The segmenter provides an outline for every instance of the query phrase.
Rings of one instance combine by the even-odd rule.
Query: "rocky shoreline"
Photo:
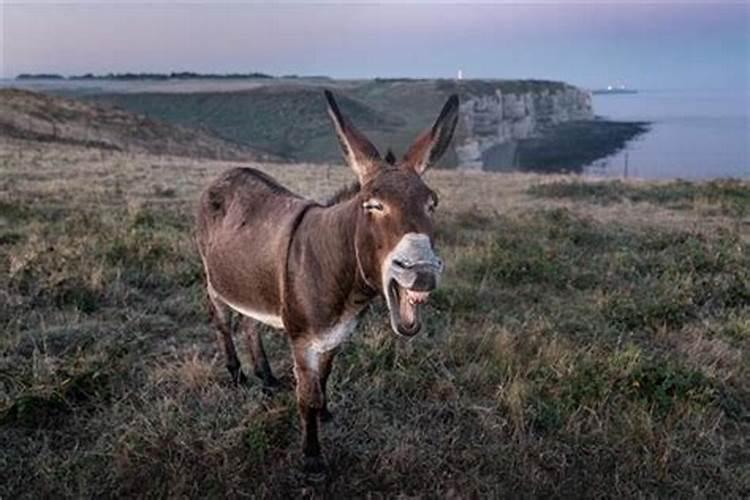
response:
[[[621,122],[602,119],[595,119],[586,121],[571,121],[549,129],[543,136],[520,141],[514,159],[514,168],[518,170],[541,173],[582,173],[585,167],[597,160],[614,154],[624,148],[628,142],[649,131],[650,126],[649,122]]]

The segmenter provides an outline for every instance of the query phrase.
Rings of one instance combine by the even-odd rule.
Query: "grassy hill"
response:
[[[409,343],[393,336],[380,303],[375,305],[337,359],[329,386],[334,421],[321,430],[333,477],[326,485],[310,486],[299,473],[299,434],[288,345],[282,337],[266,331],[270,360],[288,388],[267,399],[256,382],[236,389],[229,381],[206,311],[199,259],[192,242],[193,210],[200,188],[232,163],[95,150],[74,145],[0,138],[0,335],[0,497],[247,496],[259,498],[397,496],[422,497],[746,497],[750,489],[748,438],[750,434],[750,185],[745,182],[590,182],[570,177],[432,171],[427,180],[440,194],[437,243],[447,267],[445,279],[425,312],[426,331]],[[322,199],[353,178],[344,166],[256,164],[298,192]]]
[[[296,158],[305,151],[306,159],[321,161],[340,157],[321,89],[289,85],[270,85],[236,92],[164,93],[134,93],[97,95],[89,98],[97,102],[114,105],[186,126],[206,128],[233,142],[250,145],[288,159]],[[376,110],[357,100],[341,95],[341,105],[356,124],[366,131],[392,131],[403,124],[403,120]]]
[[[119,109],[94,105],[77,100],[11,88],[0,89],[0,135],[22,139],[88,146],[113,150],[199,157],[233,159],[271,159],[272,155],[263,153],[251,147],[222,139],[207,130],[181,127]]]

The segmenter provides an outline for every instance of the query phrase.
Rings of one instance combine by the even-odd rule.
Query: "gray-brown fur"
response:
[[[358,181],[346,186],[340,189],[335,193],[325,202],[324,206],[331,206],[350,199],[354,196],[360,191],[361,187]]]
[[[200,198],[197,220],[196,241],[205,269],[209,305],[231,376],[237,382],[246,381],[233,343],[230,316],[231,309],[244,315],[242,323],[255,373],[267,387],[277,384],[265,354],[257,325],[258,320],[284,330],[292,347],[306,471],[321,473],[325,468],[318,437],[318,421],[330,420],[325,391],[336,352],[354,327],[365,306],[380,293],[386,296],[393,329],[400,335],[414,335],[420,328],[419,308],[437,282],[443,264],[434,254],[431,212],[437,203],[435,194],[421,181],[420,174],[440,157],[447,147],[457,119],[458,102],[455,96],[449,100],[435,125],[424,133],[400,164],[391,153],[383,161],[374,146],[345,119],[330,93],[326,92],[330,113],[347,160],[359,177],[359,183],[339,193],[325,206],[299,197],[262,172],[248,168],[231,169],[209,185]]]

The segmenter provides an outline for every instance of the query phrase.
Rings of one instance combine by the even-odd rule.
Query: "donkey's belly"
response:
[[[208,275],[211,285],[223,301],[237,312],[276,328],[282,328],[283,291],[286,269],[286,259],[290,236],[296,214],[280,217],[275,214],[261,221],[248,216],[242,227],[216,232],[206,255]]]
[[[209,285],[222,301],[238,313],[277,328],[283,328],[281,317],[281,287],[284,265],[276,260],[268,258],[260,252],[252,252],[252,246],[238,244],[238,246],[249,250],[241,253],[228,251],[233,246],[227,244],[219,246],[215,251],[206,256]]]
[[[220,298],[232,309],[236,312],[270,326],[279,329],[283,329],[284,325],[281,316],[271,313],[258,311],[251,308],[251,306],[236,304],[222,297]]]

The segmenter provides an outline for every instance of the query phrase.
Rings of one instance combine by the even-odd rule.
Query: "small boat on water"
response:
[[[617,86],[617,87],[610,85],[605,88],[601,89],[595,89],[591,91],[593,95],[621,94],[635,94],[639,92],[635,89],[628,88],[623,85]]]

